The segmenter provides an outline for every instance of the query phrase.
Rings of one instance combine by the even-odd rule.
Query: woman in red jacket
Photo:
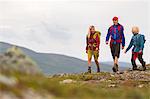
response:
[[[99,52],[100,38],[100,32],[99,31],[95,31],[95,27],[94,26],[90,26],[89,29],[86,39],[87,44],[86,48],[86,52],[88,56],[88,73],[91,73],[91,64],[92,56],[94,56],[94,58],[97,68],[97,72],[100,72],[99,61],[98,63]]]

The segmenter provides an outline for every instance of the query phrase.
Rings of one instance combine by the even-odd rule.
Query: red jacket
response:
[[[92,34],[92,32],[89,38],[87,35],[86,41],[87,43],[86,50],[91,50],[95,51],[97,47],[98,51],[99,50],[100,42],[100,33],[101,32],[97,31],[96,32]]]

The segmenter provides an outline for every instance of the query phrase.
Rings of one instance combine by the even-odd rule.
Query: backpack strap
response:
[[[102,36],[100,35],[102,34],[98,31],[97,30],[93,36],[94,40],[98,34],[98,37]]]

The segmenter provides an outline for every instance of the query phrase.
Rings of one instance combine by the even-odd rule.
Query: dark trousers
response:
[[[118,59],[120,55],[120,44],[112,44],[110,45],[111,53],[114,60],[116,56]]]
[[[138,59],[144,68],[145,64],[145,61],[143,59],[143,53],[137,53],[133,52],[132,55],[131,61],[133,68],[133,69],[137,69],[136,61],[137,57]]]

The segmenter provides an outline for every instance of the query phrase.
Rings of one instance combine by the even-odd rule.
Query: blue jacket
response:
[[[111,43],[115,44],[118,43],[120,44],[121,42],[123,47],[125,46],[125,40],[124,33],[124,29],[122,25],[118,23],[118,25],[112,25],[108,30],[108,32],[106,38],[106,42],[108,42],[110,37],[111,37]]]
[[[126,52],[129,51],[132,46],[134,46],[132,50],[132,52],[139,52],[141,49],[143,52],[145,40],[145,36],[140,34],[135,34],[137,35],[133,35],[129,45],[127,49],[126,48]]]

